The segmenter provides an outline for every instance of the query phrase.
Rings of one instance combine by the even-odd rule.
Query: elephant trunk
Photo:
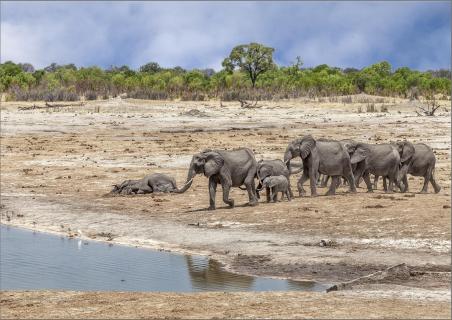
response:
[[[400,170],[399,169],[398,180],[402,180],[404,176],[406,176],[408,172],[409,168],[409,164],[403,164]]]
[[[286,150],[286,151],[284,154],[284,162],[287,167],[287,170],[289,170],[289,173],[292,174],[296,174],[301,172],[302,170],[303,172],[303,164],[299,169],[295,170],[292,170],[292,167],[290,163],[290,160],[292,160],[292,152],[289,151],[291,150]]]
[[[292,155],[290,151],[291,150],[286,150],[285,154],[284,155],[284,163],[286,164],[287,168],[289,171],[290,173],[291,171],[291,167],[290,160],[292,159]]]
[[[193,161],[190,165],[189,171],[188,172],[186,181],[183,187],[179,189],[176,190],[175,193],[183,193],[188,190],[191,186],[196,173],[193,166]]]

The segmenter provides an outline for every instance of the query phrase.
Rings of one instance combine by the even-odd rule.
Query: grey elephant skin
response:
[[[286,176],[282,175],[278,175],[280,176],[267,176],[263,181],[263,186],[269,189],[270,193],[270,199],[274,202],[278,201],[277,200],[278,194],[280,191],[282,194],[281,201],[284,197],[284,195],[287,197],[288,201],[291,201],[291,197],[289,193],[289,181]]]
[[[355,140],[349,139],[345,139],[337,141],[347,150],[348,150],[348,146],[351,145],[356,144]],[[319,182],[321,187],[327,187],[327,185],[328,181],[331,177],[327,175],[319,175],[321,176],[319,179],[318,184]],[[342,177],[343,181],[343,183],[340,178],[337,187],[338,187],[342,184],[346,185],[348,180],[344,177]],[[318,139],[318,141],[333,141],[335,140],[325,139]],[[356,168],[356,164],[352,166],[352,171],[354,172]],[[357,187],[359,183],[358,181],[355,181],[355,186]],[[351,156],[350,154],[349,152],[349,156]]]
[[[253,153],[249,148],[241,148],[233,150],[206,150],[197,154],[193,155],[188,171],[186,183],[181,189],[176,192],[181,193],[185,192],[191,185],[196,174],[204,174],[209,180],[209,197],[210,201],[209,210],[215,210],[215,198],[217,185],[221,184],[223,191],[223,201],[231,207],[234,207],[234,200],[229,198],[230,187],[238,187],[245,185],[249,198],[249,205],[257,205],[257,199],[255,183],[254,179],[257,171],[257,162]]]
[[[109,193],[114,194],[144,194],[158,192],[174,192],[178,191],[174,177],[159,173],[156,173],[145,176],[144,178],[136,180],[124,180],[121,184],[112,186],[115,188]]]
[[[348,181],[351,192],[356,192],[354,178],[349,154],[342,144],[337,141],[331,140],[323,140],[316,141],[310,134],[300,139],[296,139],[289,143],[284,155],[284,161],[287,165],[287,168],[291,171],[290,163],[291,159],[299,156],[303,162],[303,173],[297,184],[300,196],[304,195],[305,191],[303,188],[303,184],[306,180],[310,179],[311,196],[317,196],[316,185],[320,173],[325,175],[332,176],[332,181],[329,189],[326,195],[334,195],[340,177],[345,177]]]
[[[293,198],[293,195],[290,184],[290,175],[300,172],[302,170],[295,171],[291,173],[284,162],[278,159],[273,160],[260,160],[258,163],[257,172],[257,176],[259,183],[256,192],[259,197],[259,192],[263,187],[263,180],[270,176],[279,176],[281,175],[286,177],[288,181],[288,190],[291,198]],[[270,191],[268,187],[266,187],[266,196],[267,202],[270,202]]]
[[[392,193],[394,184],[400,187],[399,169],[400,159],[399,153],[393,145],[389,144],[377,144],[355,143],[347,146],[350,154],[352,154],[351,159],[351,163],[356,165],[356,169],[354,173],[355,181],[358,181],[362,176],[369,192],[373,192],[372,184],[370,180],[370,174],[385,177],[389,179],[389,186],[386,191],[387,192]]]
[[[421,193],[428,193],[428,187],[429,181],[432,185],[436,194],[442,189],[435,180],[434,175],[436,160],[435,155],[431,147],[423,143],[413,144],[407,141],[401,141],[396,143],[397,149],[401,159],[400,179],[402,180],[404,188],[403,192],[408,191],[408,183],[407,174],[424,177],[424,184]]]

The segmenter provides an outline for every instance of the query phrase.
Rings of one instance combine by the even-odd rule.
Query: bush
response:
[[[383,104],[380,108],[380,112],[389,112],[389,111],[387,106]]]
[[[353,103],[353,100],[351,96],[345,96],[347,97],[342,97],[341,102],[344,104],[349,104]]]
[[[375,104],[373,103],[368,103],[366,107],[366,112],[371,113],[377,112],[376,111]]]
[[[93,91],[89,91],[85,93],[85,99],[88,100],[97,100],[97,93]]]

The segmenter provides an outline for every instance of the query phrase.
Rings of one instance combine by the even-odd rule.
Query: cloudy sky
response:
[[[451,46],[451,5],[449,1],[399,2],[226,2],[8,2],[1,1],[1,61],[28,62],[37,67],[44,67],[55,61],[60,64],[74,63],[78,66],[98,65],[103,67],[126,65],[136,68],[150,61],[155,61],[164,67],[181,66],[185,68],[221,68],[221,62],[235,45],[252,42],[260,42],[275,48],[275,59],[278,64],[287,65],[294,61],[296,56],[301,56],[306,67],[325,63],[334,66],[359,68],[385,59],[395,67],[406,66],[420,70],[444,68],[450,68]]]

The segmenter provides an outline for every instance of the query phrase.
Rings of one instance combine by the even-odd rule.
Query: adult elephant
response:
[[[344,139],[337,141],[349,152],[349,156],[351,156],[349,146],[352,145],[356,144],[356,141],[355,141],[351,139]],[[320,183],[320,187],[327,187],[328,182],[331,177],[327,175],[321,175],[321,179],[319,179],[318,183]],[[346,177],[342,177],[343,181],[343,184],[346,185],[347,181]],[[318,141],[333,141],[335,140],[323,139],[318,139]],[[356,164],[351,166],[353,173],[356,169]],[[337,187],[338,187],[342,184],[341,179],[339,179]],[[359,186],[359,181],[355,181],[355,187]]]
[[[374,144],[358,143],[352,144],[347,145],[349,153],[351,154],[351,161],[352,165],[356,164],[356,169],[354,173],[355,181],[358,181],[362,176],[366,184],[368,192],[373,192],[372,183],[371,183],[369,174],[372,174],[376,176],[382,176],[389,179],[389,187],[384,191],[392,193],[394,184],[400,187],[399,180],[399,172],[400,156],[396,148],[390,144]]]
[[[311,196],[317,196],[316,186],[319,173],[325,175],[332,176],[332,182],[326,195],[331,195],[335,194],[336,187],[338,183],[339,178],[343,176],[347,179],[351,192],[356,192],[355,184],[349,155],[343,145],[337,141],[331,140],[320,140],[316,141],[310,134],[300,139],[296,139],[289,143],[284,155],[284,161],[287,165],[287,167],[291,172],[290,160],[299,156],[303,162],[303,173],[297,184],[300,197],[306,193],[303,188],[303,184],[306,180],[310,179]]]
[[[401,141],[396,143],[397,149],[399,153],[401,165],[400,174],[404,187],[403,192],[408,191],[408,183],[407,174],[410,174],[414,176],[420,176],[424,177],[424,184],[421,193],[428,193],[428,182],[432,184],[435,193],[438,193],[442,189],[435,180],[434,175],[435,166],[436,162],[436,158],[431,147],[423,143],[413,144],[407,141]]]
[[[230,187],[239,187],[244,184],[248,193],[250,205],[257,205],[257,200],[256,189],[254,181],[257,169],[257,162],[252,151],[246,147],[233,150],[206,150],[197,154],[193,155],[188,172],[187,179],[185,185],[176,192],[181,193],[185,192],[191,185],[196,174],[203,174],[209,178],[209,191],[210,203],[209,210],[215,210],[215,198],[217,185],[221,184],[223,191],[223,201],[231,207],[234,207],[234,200],[229,198]]]
[[[273,176],[277,176],[282,175],[286,177],[289,182],[288,190],[291,198],[293,198],[293,195],[290,184],[290,175],[298,173],[302,171],[302,168],[295,171],[289,171],[289,170],[284,162],[278,159],[273,160],[259,160],[257,168],[257,176],[259,183],[256,192],[259,198],[259,192],[263,187],[263,181],[266,177]],[[270,192],[269,188],[266,188],[266,196],[267,202],[270,202]]]

